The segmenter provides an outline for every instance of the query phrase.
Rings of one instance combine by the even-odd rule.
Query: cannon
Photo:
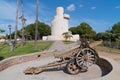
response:
[[[87,71],[90,66],[96,63],[99,58],[98,53],[92,48],[91,48],[86,40],[82,40],[79,42],[81,42],[79,46],[77,46],[65,51],[62,53],[58,55],[57,54],[53,55],[56,57],[54,58],[59,58],[59,60],[57,61],[55,61],[46,65],[37,67],[34,67],[28,68],[25,70],[24,71],[25,74],[37,74],[42,72],[48,69],[59,68],[57,69],[61,68],[65,68],[63,69],[67,71],[66,72],[73,75],[77,74],[81,71]]]

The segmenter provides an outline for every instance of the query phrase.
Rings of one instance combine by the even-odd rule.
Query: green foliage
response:
[[[0,36],[0,39],[6,39],[6,36]],[[6,30],[0,29],[0,33],[4,33],[5,31]]]
[[[98,33],[96,36],[96,40],[98,40],[102,39],[104,41],[109,41],[111,36],[112,35],[106,32],[102,33]]]
[[[94,49],[101,52],[101,51],[109,53],[116,54],[114,53],[120,54],[120,49],[118,49],[106,47],[102,45],[97,45],[99,46],[95,46]]]
[[[98,40],[102,39],[104,41],[111,41],[109,40],[113,41],[116,41],[117,37],[118,37],[117,34],[105,32],[103,33],[98,33],[96,36],[97,41]]]
[[[50,26],[42,22],[38,22],[38,38],[40,39],[43,37],[41,36],[46,36],[51,34],[51,31]],[[24,35],[26,39],[30,40],[35,38],[35,28],[36,24],[34,23],[27,25],[24,29]],[[17,33],[17,35],[20,39],[22,36],[22,30],[18,30]],[[12,34],[12,38],[14,38],[14,31]]]
[[[39,22],[38,27],[39,25],[38,30],[41,38],[43,37],[41,36],[46,36],[51,34],[51,30],[49,26],[50,25],[48,25],[44,23]]]
[[[81,37],[85,37],[85,36],[89,38],[93,37],[97,34],[96,33],[89,24],[88,24],[84,22],[80,24],[77,28],[78,32],[81,36]]]
[[[74,43],[74,41],[63,41],[64,44],[70,44]]]
[[[120,22],[117,23],[112,26],[112,33],[120,33]]]
[[[49,48],[52,44],[54,42],[49,41],[45,42],[46,41],[38,41],[38,48],[36,51],[34,48],[34,42],[33,41],[27,42],[25,46],[21,46],[19,42],[16,46],[18,47],[12,52],[10,52],[10,46],[7,44],[4,45],[0,44],[0,57],[3,58],[7,58],[13,56],[21,55],[26,54],[28,54],[41,51],[46,49],[50,49]]]
[[[25,29],[24,33],[26,33],[30,35],[31,36],[30,39],[34,39],[35,35],[35,24],[30,24],[26,26]],[[29,38],[28,37],[28,39],[29,39]]]
[[[6,31],[2,29],[1,30],[0,28],[0,33],[2,33]]]
[[[42,22],[38,22],[38,37],[41,38],[43,37],[41,36],[45,36],[50,35],[51,31],[50,26]],[[35,23],[33,24],[28,25],[25,29],[25,32],[24,32],[27,37],[34,39],[35,33],[35,28],[36,24]]]
[[[102,45],[107,47],[120,49],[120,42],[112,42],[104,41],[102,44]]]
[[[73,32],[71,33],[74,34],[79,34],[77,32],[77,28],[76,27],[73,27],[69,28],[69,31]]]
[[[112,30],[106,30],[105,32],[99,33],[96,35],[96,40],[98,40],[102,39],[104,41],[110,41],[111,40],[113,42],[119,42],[120,38],[120,22],[117,23],[113,25]]]
[[[63,34],[64,39],[65,37],[65,41],[66,41],[72,37],[72,34],[70,32],[66,32],[64,33]]]
[[[82,22],[81,24],[75,27],[71,27],[69,30],[74,34],[79,34],[81,36],[79,37],[84,37],[91,38],[95,37],[96,33],[92,28],[90,25],[85,22]]]

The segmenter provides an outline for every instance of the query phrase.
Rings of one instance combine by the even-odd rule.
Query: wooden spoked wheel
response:
[[[90,48],[85,48],[83,49],[77,53],[76,58],[76,62],[78,66],[82,69],[86,69],[90,66],[96,62],[96,56],[94,50],[93,50]]]
[[[74,75],[79,73],[80,71],[80,69],[76,63],[77,62],[73,59],[74,60],[71,60],[67,63],[66,68],[68,73]]]

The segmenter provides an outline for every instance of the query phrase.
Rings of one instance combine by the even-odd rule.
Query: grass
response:
[[[74,41],[63,41],[64,44],[70,44],[74,43]]]
[[[94,49],[98,50],[96,51],[101,51],[109,53],[116,53],[120,54],[120,49],[111,48],[99,45],[97,46],[95,46]]]
[[[36,50],[34,48],[34,42],[32,41],[28,42],[27,41],[26,45],[22,46],[20,44],[22,43],[18,43],[17,46],[17,48],[12,52],[10,52],[10,49],[9,44],[5,44],[4,47],[1,43],[0,46],[0,59],[8,58],[8,57],[20,55],[34,53],[35,52],[39,52],[46,49],[50,49],[49,48],[52,44],[54,42],[48,41],[38,41],[37,47],[38,46]]]

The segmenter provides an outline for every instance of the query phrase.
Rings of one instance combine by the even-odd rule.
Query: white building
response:
[[[7,35],[5,34],[0,34],[0,38],[5,37]],[[4,39],[0,39],[0,43],[3,43],[7,40]]]
[[[56,16],[55,14],[54,18],[51,22],[51,35],[49,36],[43,36],[43,40],[64,40],[64,38],[62,34],[66,32],[68,32],[68,25],[70,17],[68,14],[64,14],[64,8],[62,7],[57,7],[56,10]],[[74,41],[80,40],[79,39],[79,35],[72,35],[74,36],[70,39]]]
[[[52,31],[52,36],[59,36],[63,34],[64,32],[68,32],[68,22],[69,18],[70,18],[68,14],[64,14],[64,10],[63,7],[57,7],[56,10],[56,15],[52,21],[51,22],[51,31],[52,29],[51,33]],[[58,30],[59,30],[59,31],[58,32]]]

